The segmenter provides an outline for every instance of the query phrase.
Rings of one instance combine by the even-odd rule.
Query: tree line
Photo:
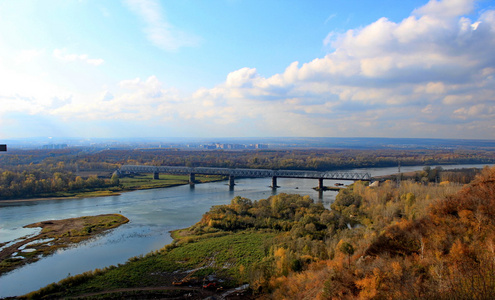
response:
[[[74,172],[88,170],[116,170],[120,165],[127,164],[162,165],[198,167],[255,168],[278,169],[295,169],[316,170],[320,171],[353,168],[398,166],[399,162],[402,166],[414,165],[459,164],[488,164],[495,163],[495,152],[486,150],[396,150],[384,149],[370,150],[348,149],[309,149],[287,150],[202,150],[155,149],[115,150],[104,150],[96,152],[87,152],[77,148],[70,148],[61,150],[12,150],[7,153],[0,155],[0,167],[5,169],[21,171],[32,164],[38,164],[50,167],[62,162],[66,170]]]
[[[28,171],[19,172],[7,171],[0,173],[0,199],[14,199],[38,197],[51,196],[55,196],[62,192],[74,192],[86,190],[93,190],[103,188],[107,188],[120,185],[118,177],[114,176],[110,178],[99,178],[95,175],[90,175],[86,179],[69,172],[47,172],[42,169],[32,169]]]
[[[55,193],[106,188],[118,185],[118,179],[111,179],[112,173],[122,165],[129,164],[210,167],[317,170],[321,171],[365,167],[385,167],[396,166],[399,161],[403,165],[470,163],[495,163],[495,155],[492,151],[448,150],[394,150],[320,149],[281,150],[209,151],[166,149],[105,150],[96,152],[89,152],[76,148],[55,150],[20,150],[14,149],[0,155],[0,199],[22,198],[49,195]],[[469,182],[475,174],[455,172],[446,173],[436,168],[430,168],[423,174],[419,174],[416,180],[426,182],[441,180]]]

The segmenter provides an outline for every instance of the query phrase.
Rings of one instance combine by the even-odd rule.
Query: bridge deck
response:
[[[367,181],[371,180],[371,175],[368,173],[363,173],[341,172],[337,171],[333,172],[306,171],[300,170],[281,170],[259,169],[223,168],[199,167],[187,167],[165,166],[128,165],[123,165],[120,169],[120,171],[127,172],[158,173],[177,174],[194,174],[217,175],[240,177],[269,177],[292,178],[330,179],[355,180],[360,180]]]

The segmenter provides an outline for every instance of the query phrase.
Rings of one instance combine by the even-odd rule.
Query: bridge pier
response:
[[[274,176],[272,178],[272,183],[271,187],[275,189],[276,188],[278,187],[277,182],[277,178],[278,177]]]
[[[233,187],[234,183],[233,175],[239,178],[265,178],[272,177],[272,186],[275,190],[278,187],[277,182],[277,177],[286,178],[310,178],[319,180],[318,189],[324,189],[323,180],[328,179],[337,180],[368,181],[373,180],[370,173],[359,173],[341,172],[337,171],[333,172],[322,172],[306,170],[281,170],[259,169],[236,169],[203,167],[199,168],[189,167],[165,166],[131,165],[123,165],[120,169],[120,174],[147,173],[153,173],[153,179],[159,179],[159,173],[172,174],[189,175],[189,183],[193,186],[195,182],[195,174],[203,174],[229,176],[229,186]],[[0,146],[0,152],[2,149],[0,144]]]
[[[320,191],[324,189],[323,178],[319,178],[318,181],[318,190],[320,190]]]

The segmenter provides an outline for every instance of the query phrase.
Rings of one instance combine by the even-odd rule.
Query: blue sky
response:
[[[85,0],[53,0],[37,1],[0,1],[0,139],[42,137],[253,137],[278,136],[464,138],[495,139],[495,2],[486,0],[400,1],[381,0],[285,1],[198,0],[166,1],[144,0],[107,1]]]

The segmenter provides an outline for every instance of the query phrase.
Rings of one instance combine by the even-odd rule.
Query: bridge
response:
[[[318,189],[324,189],[323,179],[339,180],[370,181],[372,178],[369,173],[363,173],[341,172],[337,171],[333,172],[307,171],[301,170],[281,170],[259,169],[229,168],[197,167],[160,166],[134,165],[124,165],[118,170],[121,172],[150,173],[154,173],[154,179],[158,179],[160,173],[183,175],[189,175],[189,180],[190,184],[194,184],[196,174],[211,175],[220,175],[229,177],[229,186],[234,187],[234,179],[237,177],[258,178],[268,177],[272,177],[272,187],[277,188],[277,178],[297,178],[318,179]]]

